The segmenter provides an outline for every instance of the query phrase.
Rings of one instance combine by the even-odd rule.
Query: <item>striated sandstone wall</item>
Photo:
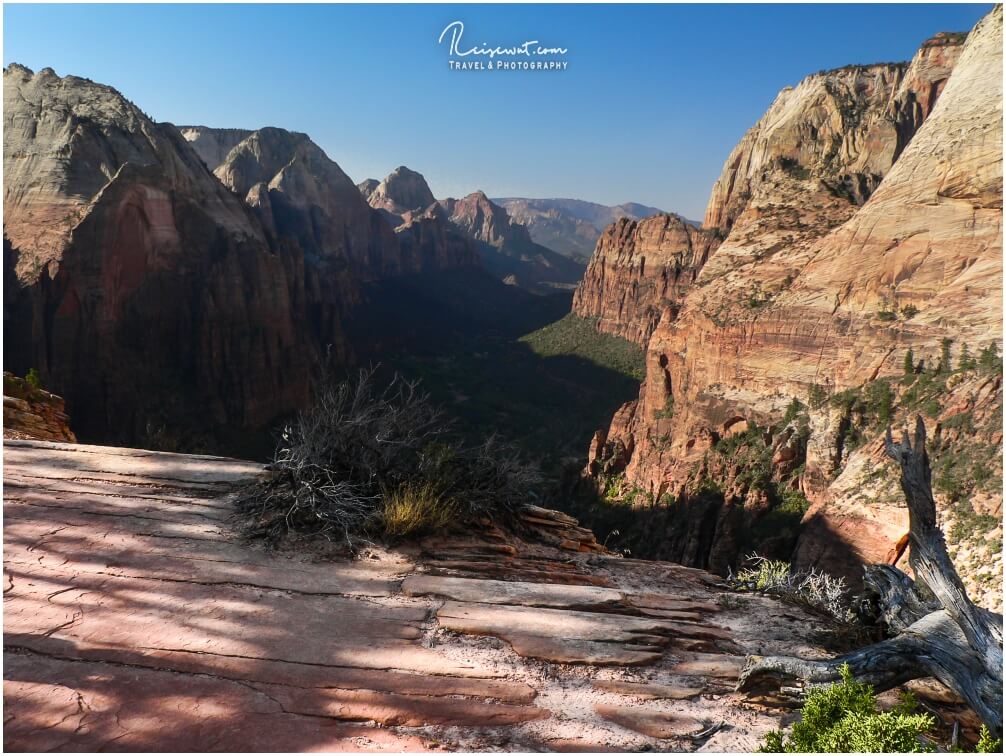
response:
[[[708,259],[677,312],[666,310],[648,342],[646,379],[637,401],[622,409],[592,447],[591,471],[620,469],[630,483],[654,494],[684,494],[712,445],[747,424],[777,425],[794,397],[805,403],[814,386],[830,394],[899,372],[907,348],[933,368],[945,337],[976,350],[1002,339],[1002,9],[996,7],[961,45],[957,37],[943,36],[927,43],[908,66],[857,67],[815,76],[784,92],[733,152],[711,197],[705,223],[730,232]],[[835,471],[848,457],[834,444],[841,418],[825,407],[811,413],[809,441],[800,486],[812,500],[821,501]]]
[[[605,229],[599,240],[583,278],[574,295],[573,311],[583,318],[598,318],[598,329],[645,345],[661,317],[674,318],[698,272],[718,243],[716,235],[694,227],[675,214],[660,214],[639,221],[622,218]]]

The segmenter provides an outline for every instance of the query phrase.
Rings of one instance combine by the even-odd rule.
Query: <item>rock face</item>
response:
[[[231,129],[209,128],[201,126],[178,126],[179,131],[190,144],[209,169],[212,171],[225,161],[229,153],[234,147],[253,133],[250,129]]]
[[[4,438],[29,439],[76,442],[76,439],[69,425],[62,398],[34,386],[24,379],[15,376],[5,371],[3,377],[3,395],[4,413],[3,418]]]
[[[174,127],[154,123],[114,90],[86,80],[12,65],[4,71],[5,364],[20,374],[37,367],[45,384],[65,396],[79,434],[132,438],[169,417],[195,414],[208,422],[244,427],[264,424],[307,399],[307,350],[299,334],[304,304],[303,285],[296,280],[299,261],[275,253],[255,217],[207,168]]]
[[[505,209],[514,221],[526,226],[533,241],[569,257],[585,260],[589,259],[603,230],[620,219],[638,220],[662,213],[659,209],[631,202],[615,206],[608,206],[576,199],[553,199],[501,198],[492,201]]]
[[[512,276],[516,283],[530,289],[571,288],[579,282],[583,269],[580,264],[532,241],[526,227],[512,220],[505,209],[494,203],[480,190],[460,199],[448,199],[439,201],[453,224],[479,243],[483,261],[487,268],[502,279]]]
[[[468,267],[481,267],[481,260],[476,242],[457,228],[449,219],[441,206],[435,202],[420,213],[406,212],[395,232],[400,244],[403,266],[415,271],[452,269]]]
[[[437,201],[422,174],[401,165],[382,181],[373,186],[367,191],[373,178],[366,181],[359,187],[372,207],[384,209],[399,216],[408,211],[424,211]]]
[[[623,337],[645,346],[653,330],[662,317],[674,319],[692,283],[718,242],[715,235],[695,227],[676,215],[662,214],[641,220],[621,219],[607,228],[601,236],[584,276],[574,295],[573,311],[584,318],[596,318],[599,330]]]
[[[350,178],[305,135],[271,127],[253,131],[156,124],[113,89],[46,69],[36,74],[16,64],[5,70],[4,190],[5,365],[22,374],[36,367],[45,383],[63,395],[82,437],[212,448],[222,426],[237,432],[261,428],[306,403],[311,366],[330,348],[337,362],[347,362],[354,352],[342,328],[348,312],[361,301],[361,285],[393,276],[478,265],[476,246],[453,229],[438,208],[406,220],[398,237],[384,212],[370,207]]]
[[[274,231],[281,240],[298,248],[306,257],[341,266],[358,279],[373,278],[401,272],[400,258],[392,229],[381,216],[368,206],[354,183],[307,135],[276,128],[266,128],[255,131],[235,146],[214,172],[221,182],[256,210],[266,228]]]
[[[749,752],[780,722],[781,711],[747,705],[733,690],[745,653],[782,653],[797,646],[820,655],[821,618],[764,596],[727,594],[709,574],[667,563],[648,563],[609,556],[562,514],[538,509],[526,513],[530,534],[538,524],[554,535],[570,535],[593,548],[570,550],[494,530],[436,535],[397,551],[372,547],[364,559],[332,561],[307,552],[280,554],[250,546],[233,530],[230,492],[260,473],[262,466],[233,459],[28,441],[4,443],[4,748],[12,751],[99,750],[114,740],[117,748],[139,751],[521,750],[686,750],[706,719],[731,721],[705,743],[710,750]]]
[[[813,394],[831,395],[903,373],[903,359],[908,349],[931,370],[939,363],[943,338],[974,351],[1002,339],[1002,165],[1001,8],[994,9],[969,36],[944,34],[925,44],[910,64],[854,67],[808,77],[797,88],[785,90],[733,152],[711,194],[705,226],[727,236],[702,267],[678,311],[666,310],[648,343],[647,376],[638,400],[622,409],[595,444],[592,470],[621,470],[630,482],[654,494],[683,494],[698,481],[708,451],[725,438],[755,426],[777,429],[766,442],[776,478],[775,457],[798,460],[797,471],[781,476],[817,502],[849,457],[842,444],[851,419],[837,403],[807,401]],[[809,404],[806,451],[785,446],[783,416],[794,399]],[[749,510],[755,503],[745,494],[740,499]]]

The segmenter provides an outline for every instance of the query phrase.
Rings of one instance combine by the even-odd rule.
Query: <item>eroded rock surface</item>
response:
[[[724,507],[704,526],[697,518],[681,550],[686,562],[723,571],[740,557],[741,536],[770,508],[763,481],[760,493],[730,460],[716,460],[711,452],[723,441],[742,436],[732,458],[741,458],[749,428],[775,429],[765,441],[764,477],[809,497],[819,526],[825,502],[842,500],[840,472],[852,459],[846,431],[855,419],[832,398],[883,379],[899,382],[908,350],[930,375],[942,359],[944,339],[951,339],[954,366],[966,347],[974,354],[1002,341],[1002,7],[996,7],[967,35],[940,35],[925,43],[910,63],[857,66],[815,74],[782,93],[731,154],[708,200],[705,230],[723,237],[682,295],[671,288],[647,344],[647,375],[638,400],[623,407],[592,445],[590,475],[619,476],[650,495],[682,497],[714,479],[724,491]],[[832,557],[815,564],[844,575],[856,571],[863,557],[891,549],[901,524],[883,514],[888,505],[857,498],[855,522],[835,512]],[[617,286],[592,309],[627,334],[646,334],[648,294],[630,296],[638,276]],[[949,390],[922,408],[932,421],[953,415],[963,399]],[[600,270],[604,258],[629,258],[635,239],[628,239],[590,265]],[[789,407],[806,409],[805,426],[785,419]],[[982,433],[981,443],[1001,448],[1001,435]],[[812,562],[810,543],[801,548],[801,565]],[[876,444],[878,428],[866,431],[868,445]]]
[[[5,445],[4,746],[10,750],[428,750],[636,750],[752,750],[764,733],[778,724],[780,712],[745,703],[731,691],[744,653],[825,653],[814,634],[821,621],[763,596],[725,597],[712,575],[672,564],[618,559],[581,535],[567,516],[532,509],[527,516],[546,523],[553,536],[581,537],[585,552],[517,538],[487,526],[480,534],[433,536],[405,550],[374,549],[355,561],[325,561],[306,553],[273,553],[244,543],[235,536],[229,501],[234,486],[260,473],[260,465],[228,459],[32,441],[7,441]],[[722,720],[727,724],[706,741],[688,737]]]
[[[70,427],[62,398],[32,385],[26,380],[4,371],[3,378],[3,428],[4,438],[76,442],[76,438]]]

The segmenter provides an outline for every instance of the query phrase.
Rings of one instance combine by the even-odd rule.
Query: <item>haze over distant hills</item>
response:
[[[527,226],[532,239],[536,242],[567,256],[586,259],[590,257],[604,228],[621,218],[637,220],[663,212],[663,210],[632,202],[611,206],[577,199],[561,198],[541,199],[511,197],[493,199],[495,203],[505,208],[514,220]]]

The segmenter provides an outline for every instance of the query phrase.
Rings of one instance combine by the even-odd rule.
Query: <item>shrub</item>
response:
[[[877,313],[878,319],[884,322],[889,322],[893,321],[897,319],[897,315],[895,312],[888,310],[882,310]]]
[[[662,409],[658,410],[655,414],[655,419],[669,419],[673,417],[674,413],[674,398],[672,394],[669,394]]]
[[[34,390],[41,390],[42,386],[40,376],[36,368],[30,368],[27,372],[25,378],[26,383]]]
[[[906,319],[910,319],[919,313],[919,309],[915,305],[909,304],[904,306],[901,310],[902,316]]]
[[[752,553],[747,559],[753,566],[741,570],[735,575],[731,573],[728,577],[728,583],[739,590],[751,590],[764,592],[823,611],[842,622],[851,623],[855,617],[846,597],[847,591],[845,581],[814,569],[794,572],[787,562],[771,560]]]
[[[453,502],[442,495],[438,486],[429,482],[422,483],[407,483],[383,497],[383,508],[381,514],[381,520],[384,532],[391,536],[405,536],[426,530],[433,530],[445,527],[456,517],[457,512]]]
[[[384,389],[374,388],[374,370],[362,370],[356,380],[337,383],[325,374],[310,409],[285,428],[268,476],[239,493],[235,511],[243,519],[246,535],[276,544],[290,534],[342,538],[352,546],[355,538],[373,535],[397,536],[483,517],[509,519],[531,498],[539,480],[538,472],[520,460],[515,450],[492,437],[472,447],[453,439],[451,423],[416,385],[396,375]]]
[[[816,409],[821,407],[828,399],[829,395],[827,389],[823,386],[816,384],[812,384],[808,390],[808,401],[811,408]]]
[[[797,399],[794,397],[787,407],[783,420],[783,426],[787,426],[796,419],[801,414],[804,409],[804,405]]]
[[[801,753],[826,752],[866,752],[889,753],[924,752],[931,751],[933,747],[922,741],[921,736],[933,728],[935,722],[929,715],[912,713],[915,702],[910,698],[890,712],[878,712],[872,686],[854,681],[848,664],[841,668],[842,681],[833,685],[811,689],[804,703],[801,721],[794,724],[788,738],[782,730],[769,733],[759,751]]]
[[[1001,739],[993,739],[991,733],[987,726],[983,724],[980,730],[980,735],[975,752],[978,753],[1001,753],[1003,750],[1003,743]]]

